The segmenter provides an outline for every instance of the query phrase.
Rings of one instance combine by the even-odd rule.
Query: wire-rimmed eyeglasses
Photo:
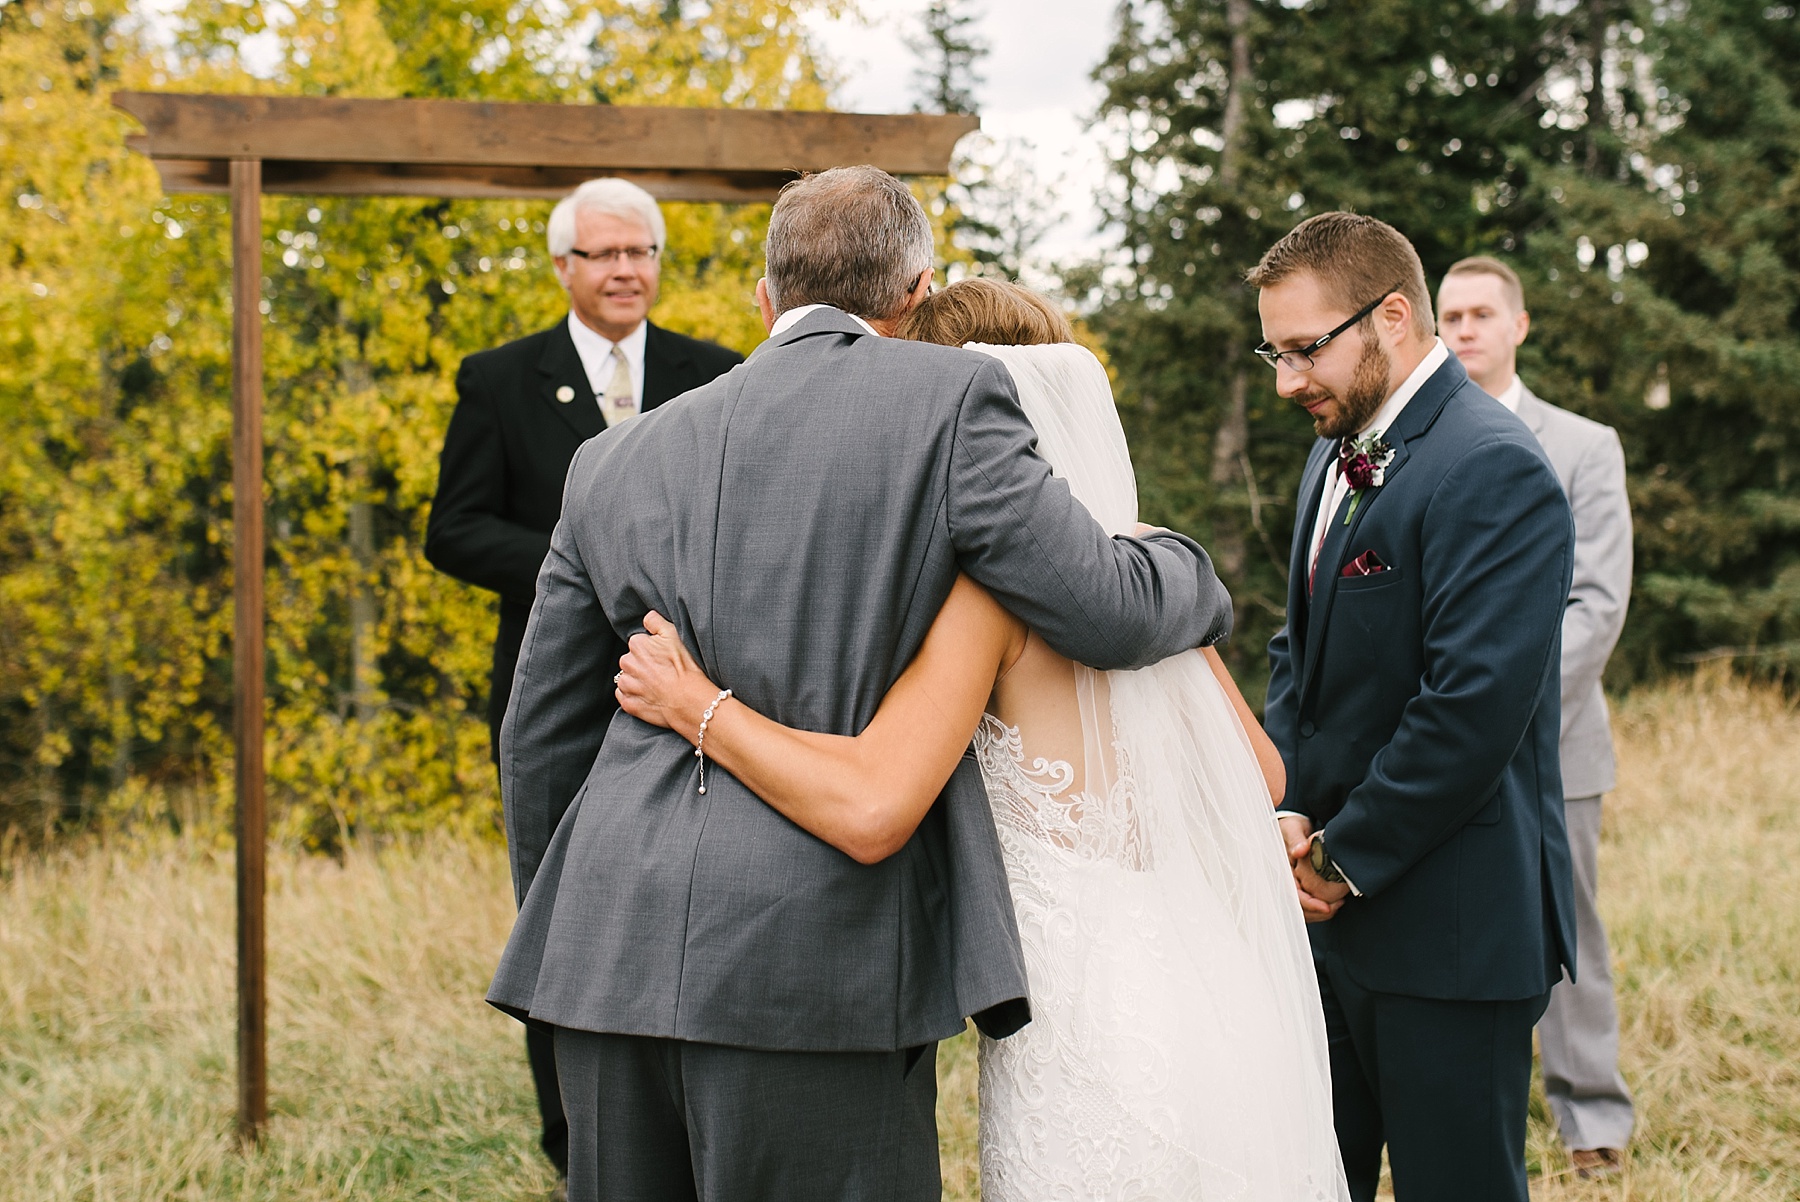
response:
[[[1284,363],[1291,371],[1302,372],[1311,370],[1314,365],[1313,355],[1337,337],[1367,316],[1390,296],[1402,290],[1399,284],[1385,291],[1345,321],[1307,346],[1278,352],[1266,343],[1255,348],[1254,353],[1272,368]]]
[[[635,266],[654,260],[658,257],[658,247],[651,245],[640,245],[606,248],[590,251],[574,247],[570,247],[567,253],[598,265],[608,265],[624,260]]]

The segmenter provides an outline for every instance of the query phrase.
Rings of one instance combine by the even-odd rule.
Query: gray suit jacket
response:
[[[1561,752],[1564,797],[1592,797],[1613,789],[1616,778],[1616,762],[1601,676],[1623,628],[1632,580],[1633,544],[1623,451],[1616,433],[1609,427],[1543,402],[1526,388],[1517,413],[1537,437],[1553,467],[1573,510],[1576,538],[1573,585],[1563,622]]]
[[[711,677],[762,713],[799,728],[848,734],[861,730],[922,642],[958,571],[966,571],[1066,656],[1104,668],[1137,666],[1225,636],[1232,608],[1203,551],[1180,535],[1112,540],[1047,470],[1004,367],[975,352],[870,336],[848,316],[830,308],[810,314],[729,374],[585,443],[570,469],[562,514],[541,572],[501,739],[501,783],[520,914],[488,997],[507,1012],[564,1027],[782,1050],[887,1051],[953,1035],[970,1014],[992,1034],[1007,1034],[1028,1020],[1024,968],[995,828],[973,755],[966,756],[914,837],[889,860],[865,867],[799,829],[723,772],[709,772],[707,794],[697,794],[694,750],[679,736],[619,713],[601,730],[617,657],[650,608],[670,618]]]

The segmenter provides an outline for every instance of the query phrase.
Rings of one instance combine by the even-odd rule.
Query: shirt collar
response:
[[[568,317],[568,327],[577,352],[590,378],[594,377],[597,371],[610,357],[613,348],[616,344],[632,366],[643,363],[647,337],[647,321],[640,321],[636,328],[624,338],[615,343],[590,328],[571,310]]]
[[[1423,385],[1449,357],[1448,347],[1440,340],[1435,338],[1433,346],[1421,362],[1389,397],[1372,419],[1358,431],[1358,437],[1377,431],[1385,432],[1393,426],[1406,406]]]
[[[779,335],[791,328],[807,315],[816,310],[834,307],[822,303],[806,305],[785,311],[776,319],[768,334],[772,338]],[[845,314],[863,327],[869,334],[880,336],[876,330],[864,319],[854,314]]]
[[[1508,386],[1495,398],[1510,411],[1517,415],[1523,392],[1523,386],[1521,378],[1515,372]]]

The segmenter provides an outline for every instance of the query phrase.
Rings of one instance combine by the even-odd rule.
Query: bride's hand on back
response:
[[[635,718],[675,731],[692,741],[697,735],[701,715],[719,692],[715,684],[706,676],[680,640],[673,624],[652,610],[645,617],[645,632],[632,636],[615,681],[615,692],[621,708]]]

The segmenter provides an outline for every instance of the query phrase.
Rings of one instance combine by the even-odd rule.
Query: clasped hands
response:
[[[1350,895],[1350,888],[1346,882],[1326,882],[1311,865],[1310,842],[1313,831],[1311,821],[1303,816],[1296,815],[1279,818],[1279,825],[1295,882],[1299,901],[1306,923],[1324,922],[1335,916]]]

